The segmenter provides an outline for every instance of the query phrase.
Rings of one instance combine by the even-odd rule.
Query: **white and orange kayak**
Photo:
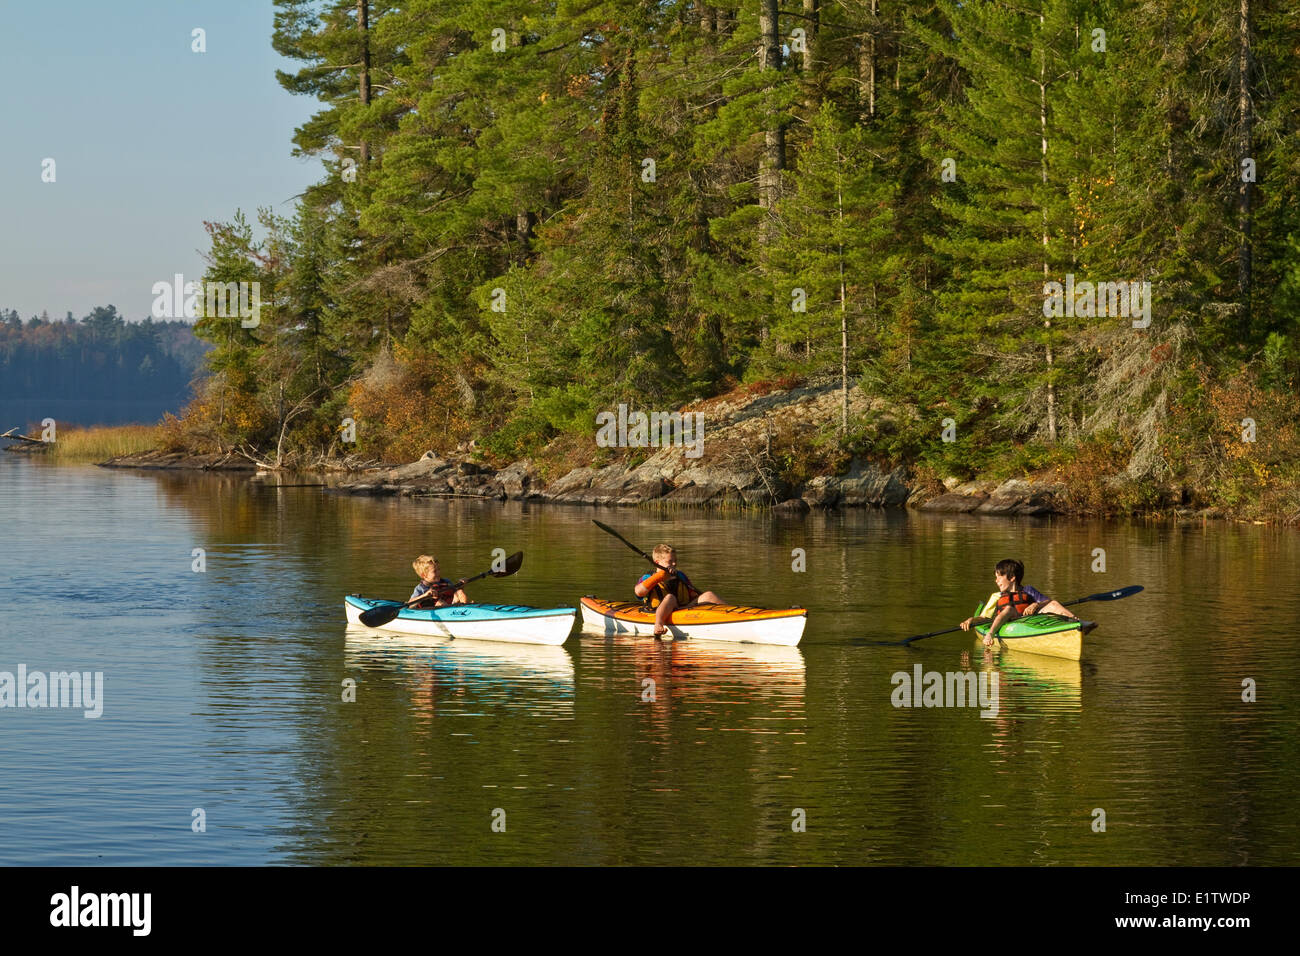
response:
[[[677,610],[672,614],[664,639],[683,639],[792,646],[798,645],[806,624],[807,610],[803,608],[774,609],[716,604],[705,604]],[[580,599],[584,630],[607,635],[622,634],[654,636],[655,613],[638,603],[609,601],[586,596]]]

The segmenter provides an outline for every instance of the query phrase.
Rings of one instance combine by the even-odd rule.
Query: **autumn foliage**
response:
[[[445,454],[472,436],[466,413],[474,395],[467,382],[434,355],[426,353],[415,354],[399,346],[393,355],[381,351],[370,369],[350,390],[348,400],[357,429],[357,449],[366,456],[392,461],[409,461],[418,458],[426,451]]]

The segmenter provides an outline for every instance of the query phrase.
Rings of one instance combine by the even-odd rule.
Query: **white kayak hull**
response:
[[[456,618],[454,608],[438,609],[445,612],[440,619],[431,619],[427,613],[419,616],[404,613],[380,627],[366,630],[395,633],[416,637],[559,646],[565,642],[574,629],[576,610],[572,608],[548,609],[520,609],[536,612],[531,614],[518,613],[487,619]],[[349,626],[365,628],[360,616],[366,608],[349,599],[344,605]],[[470,609],[474,605],[461,605],[460,608]]]
[[[761,617],[751,620],[727,620],[707,622],[679,621],[689,609],[684,609],[675,613],[662,640],[692,640],[759,644],[794,647],[799,644],[806,625],[806,612],[776,617]],[[626,616],[604,613],[601,608],[590,606],[585,598],[581,606],[584,631],[597,634],[654,637],[654,621],[629,620]]]

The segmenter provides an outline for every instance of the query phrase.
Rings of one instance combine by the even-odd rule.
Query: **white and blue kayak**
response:
[[[395,632],[415,636],[551,645],[562,645],[574,628],[576,611],[575,607],[547,608],[513,605],[471,603],[430,609],[403,609],[392,621],[371,630]],[[365,625],[360,621],[362,613],[376,607],[400,607],[402,602],[366,598],[349,594],[345,599],[345,610],[349,624],[363,629]]]

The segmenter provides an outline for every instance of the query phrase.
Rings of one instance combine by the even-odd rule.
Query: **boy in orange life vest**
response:
[[[676,569],[676,550],[666,544],[660,544],[653,549],[652,557],[661,570],[643,576],[634,587],[635,594],[656,610],[654,634],[658,637],[667,631],[666,623],[675,609],[682,607],[691,607],[706,603],[721,604],[722,600],[712,591],[700,592],[692,586],[686,575]]]
[[[992,622],[983,640],[985,646],[991,646],[1000,626],[1019,617],[1040,613],[1054,613],[1074,619],[1075,615],[1059,602],[1048,598],[1032,587],[1021,584],[1024,573],[1024,566],[1019,560],[1005,559],[995,566],[995,580],[998,590],[987,601],[979,616],[965,619],[959,626],[964,630],[969,630],[972,626],[986,622],[992,617]]]
[[[421,555],[413,563],[413,568],[422,580],[414,589],[409,601],[414,601],[419,598],[424,598],[415,608],[443,607],[451,604],[468,604],[468,597],[459,584],[454,584],[447,579],[440,577],[440,571],[437,559],[428,555]]]

